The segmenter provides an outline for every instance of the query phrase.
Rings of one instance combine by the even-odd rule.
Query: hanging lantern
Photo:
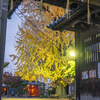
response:
[[[41,9],[42,11],[43,1],[43,0],[41,0]]]
[[[90,24],[90,11],[89,4],[89,0],[87,2],[87,23]]]
[[[69,6],[69,0],[67,0],[66,8],[67,18],[68,20],[68,16]]]
[[[13,0],[11,0],[10,3],[11,7],[10,5],[10,10],[14,9],[13,8]]]

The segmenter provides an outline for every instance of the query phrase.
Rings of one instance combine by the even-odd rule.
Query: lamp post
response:
[[[3,70],[4,62],[4,58],[5,44],[6,30],[7,17],[8,7],[8,0],[0,0],[0,100],[1,100],[2,90],[2,78]]]

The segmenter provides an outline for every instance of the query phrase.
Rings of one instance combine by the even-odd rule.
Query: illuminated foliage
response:
[[[14,64],[18,66],[17,67],[15,74],[20,76],[23,79],[31,81],[35,80],[36,82],[38,79],[46,82],[48,78],[51,80],[53,85],[62,85],[66,86],[66,84],[69,84],[73,82],[75,74],[75,66],[74,57],[69,54],[72,52],[74,52],[74,33],[72,32],[66,31],[62,32],[58,31],[53,31],[44,26],[46,26],[48,24],[53,21],[54,17],[59,18],[64,15],[64,9],[59,7],[54,6],[47,4],[43,4],[42,10],[40,4],[38,1],[28,0],[24,0],[20,14],[22,14],[23,18],[25,18],[26,23],[22,23],[20,27],[19,25],[19,31],[17,34],[17,39],[15,49],[16,47],[17,55],[12,54],[11,57],[13,57],[13,60],[17,59],[17,62]]]

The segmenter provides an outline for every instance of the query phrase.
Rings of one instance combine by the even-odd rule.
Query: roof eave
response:
[[[7,16],[9,20],[10,18],[11,20],[11,17],[14,12],[21,3],[23,0],[17,0],[14,5],[12,9],[12,10],[9,11]]]

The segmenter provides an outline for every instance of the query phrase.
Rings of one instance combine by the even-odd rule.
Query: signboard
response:
[[[98,78],[100,78],[100,63],[98,63]]]
[[[52,87],[49,87],[49,90],[52,91]]]
[[[88,79],[88,71],[84,71],[83,73],[82,71],[82,79]]]
[[[89,73],[89,78],[95,78],[96,76],[96,70],[90,70]]]

